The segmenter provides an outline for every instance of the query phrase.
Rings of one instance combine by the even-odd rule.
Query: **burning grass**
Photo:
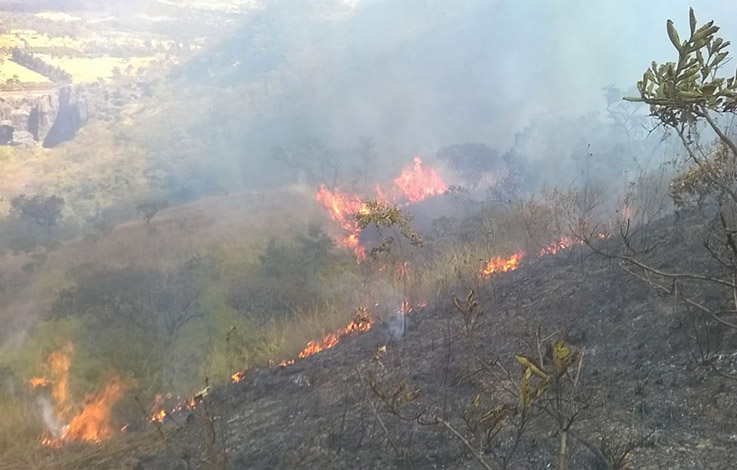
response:
[[[507,258],[496,256],[489,260],[480,274],[484,277],[488,277],[496,273],[502,273],[518,269],[519,264],[525,256],[525,252],[518,252]]]
[[[430,197],[439,196],[446,193],[448,187],[435,169],[424,165],[420,157],[415,157],[413,165],[404,168],[398,177],[393,180],[393,186],[387,190],[376,184],[376,200],[383,204],[395,204],[404,205],[420,202]],[[361,245],[359,237],[361,228],[356,216],[369,214],[370,209],[369,204],[357,194],[345,192],[339,189],[330,190],[323,183],[314,197],[322,204],[328,211],[333,220],[337,222],[344,234],[337,239],[338,244],[352,251],[356,257],[360,261],[366,258],[366,248]]]
[[[61,348],[50,352],[43,367],[45,375],[41,377],[34,377],[28,382],[31,387],[42,390],[37,396],[43,410],[46,431],[42,441],[45,445],[56,446],[68,441],[80,441],[98,443],[114,435],[117,427],[113,425],[114,418],[113,408],[122,397],[127,387],[123,382],[116,378],[110,379],[101,391],[93,395],[89,395],[82,406],[75,404],[69,390],[70,370],[74,348],[70,342]],[[80,409],[75,414],[74,409]],[[45,400],[51,400],[51,404]]]
[[[174,266],[191,257],[212,261],[216,273],[202,285],[201,314],[172,339],[161,363],[169,366],[165,372],[140,372],[140,356],[130,355],[132,375],[143,373],[142,382],[155,384],[145,389],[100,376],[93,393],[82,400],[80,396],[69,398],[68,376],[73,347],[63,355],[59,349],[47,355],[44,373],[30,379],[26,387],[36,386],[52,403],[58,431],[46,434],[49,444],[76,441],[99,443],[118,433],[122,422],[111,419],[117,402],[134,391],[156,403],[150,415],[155,422],[164,420],[171,406],[152,399],[156,393],[187,396],[193,392],[186,382],[171,378],[186,376],[197,384],[205,374],[215,383],[239,382],[248,376],[248,368],[265,364],[288,365],[335,346],[348,337],[369,331],[385,309],[392,315],[405,314],[462,285],[476,285],[488,276],[517,269],[525,254],[488,258],[489,254],[513,252],[523,233],[510,222],[510,215],[477,213],[469,225],[496,224],[494,230],[474,230],[474,240],[463,240],[459,232],[450,232],[438,243],[409,256],[379,258],[356,264],[349,255],[333,256],[344,248],[366,255],[366,247],[360,246],[356,216],[369,206],[358,194],[322,186],[316,195],[298,193],[291,209],[296,218],[284,217],[287,208],[270,206],[243,212],[243,199],[227,198],[228,209],[208,207],[201,203],[165,210],[152,223],[151,232],[141,223],[128,223],[101,237],[93,244],[75,242],[49,256],[49,272],[64,273],[77,262],[118,266],[131,257],[140,265],[151,269]],[[417,159],[392,182],[392,190],[377,189],[380,200],[404,204],[443,194],[447,188],[438,173]],[[274,303],[264,310],[272,314],[262,322],[247,309],[237,311],[226,297],[233,287],[248,286],[258,281],[273,288],[276,301],[295,291],[294,280],[309,280],[315,289],[290,299],[280,316],[274,315]],[[303,237],[306,243],[298,245],[301,224],[315,216],[314,211],[325,208],[343,235],[335,246],[303,256],[311,246],[318,246],[319,237]],[[539,252],[553,253],[571,244],[562,239]],[[215,217],[229,212],[248,213],[248,220]],[[275,250],[262,249],[270,244],[268,234],[280,236]],[[234,328],[242,334],[226,345],[227,332]],[[367,306],[366,310],[351,319],[350,312],[358,305]],[[56,285],[75,286],[74,279],[62,278]],[[127,356],[111,348],[104,353]],[[188,401],[171,398],[171,402],[187,405]],[[323,206],[308,207],[312,198]],[[293,274],[287,283],[283,271]]]

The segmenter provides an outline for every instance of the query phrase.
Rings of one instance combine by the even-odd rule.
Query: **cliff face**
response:
[[[45,148],[50,148],[73,138],[76,133],[88,120],[91,113],[87,97],[88,91],[83,87],[71,85],[67,85],[47,93],[19,95],[15,94],[10,96],[0,97],[0,125],[3,131],[0,137],[0,144],[42,144]]]
[[[85,93],[81,92],[80,89],[72,86],[61,87],[58,97],[55,117],[43,140],[43,146],[48,148],[53,147],[62,142],[72,139],[78,130],[87,122],[89,115],[88,102]]]

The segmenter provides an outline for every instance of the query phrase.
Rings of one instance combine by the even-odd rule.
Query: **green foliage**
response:
[[[56,196],[45,197],[40,195],[31,196],[21,195],[11,199],[11,207],[13,211],[21,217],[29,220],[45,228],[49,234],[53,226],[57,224],[64,206],[64,199]]]
[[[368,200],[365,205],[366,209],[355,215],[360,229],[364,229],[370,225],[374,225],[379,228],[384,227],[396,227],[401,235],[409,241],[412,245],[421,247],[423,242],[419,235],[413,229],[410,224],[413,219],[411,215],[403,213],[399,207],[393,204],[384,203],[376,200]]]
[[[215,275],[213,268],[200,258],[192,258],[180,268],[170,272],[147,269],[130,268],[81,270],[77,277],[77,286],[65,290],[60,293],[52,311],[52,317],[59,318],[71,315],[82,315],[90,322],[106,328],[112,325],[128,328],[136,328],[143,337],[150,336],[169,342],[173,340],[179,329],[200,314],[198,302],[206,277]]]
[[[154,200],[150,201],[147,201],[140,204],[136,207],[136,212],[142,216],[146,224],[150,225],[151,221],[155,216],[158,212],[168,207],[168,202],[161,200]]]
[[[68,83],[72,82],[72,75],[58,67],[53,66],[47,63],[43,60],[33,55],[33,53],[28,52],[16,47],[12,51],[12,57],[13,61],[45,76],[55,82],[64,83]]]
[[[709,111],[722,112],[734,111],[737,106],[737,75],[727,78],[717,77],[716,73],[729,55],[725,48],[731,43],[715,36],[719,29],[712,20],[698,28],[693,9],[690,9],[690,34],[687,40],[682,41],[672,21],[668,19],[667,26],[668,35],[678,54],[678,61],[659,64],[653,62],[651,67],[644,72],[643,79],[636,84],[641,97],[624,98],[630,101],[641,101],[650,105],[651,112],[662,124],[676,128],[684,124],[694,122],[697,117],[705,117]]]
[[[343,276],[347,268],[354,269],[353,263],[348,263],[347,255],[335,251],[333,242],[318,225],[313,224],[308,227],[307,231],[296,236],[294,240],[281,240],[274,237],[270,239],[259,256],[257,265],[243,266],[238,273],[234,273],[226,298],[226,303],[257,324],[264,324],[275,319],[289,317],[302,306],[329,295],[329,285]]]

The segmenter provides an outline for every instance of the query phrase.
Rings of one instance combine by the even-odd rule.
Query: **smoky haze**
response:
[[[287,366],[373,328],[384,342],[399,340],[414,327],[407,314],[443,302],[492,276],[585,243],[573,240],[566,218],[592,200],[590,187],[603,194],[598,222],[608,227],[640,209],[623,194],[650,171],[658,171],[646,195],[659,216],[673,214],[667,186],[686,163],[680,141],[654,125],[646,105],[625,101],[652,62],[674,61],[677,56],[664,27],[670,17],[684,37],[692,5],[700,24],[714,19],[724,40],[737,40],[737,12],[732,1],[352,0],[44,0],[32,1],[0,0],[0,56],[0,163],[3,168],[0,219],[0,418],[9,402],[23,411],[0,423],[0,438],[22,426],[22,443],[104,440],[127,428],[138,430],[182,407],[181,399],[202,389],[202,377],[213,387],[243,380],[250,368]],[[104,436],[68,435],[69,426],[94,402],[104,405],[104,422],[79,429],[105,429]],[[63,137],[51,145],[40,135],[53,116],[65,116]],[[719,73],[732,74],[736,63],[730,59]],[[605,244],[609,234],[591,232]]]
[[[351,170],[360,165],[354,158],[358,136],[372,137],[376,143],[382,175],[393,174],[414,155],[431,156],[444,146],[475,142],[484,143],[502,154],[513,150],[530,160],[555,169],[552,184],[564,182],[579,174],[571,155],[585,153],[586,143],[594,155],[625,139],[622,134],[600,135],[611,122],[603,87],[615,86],[621,94],[634,94],[634,86],[651,60],[672,61],[675,53],[665,34],[665,17],[687,28],[688,2],[648,2],[645,7],[634,2],[552,2],[429,1],[287,2],[273,1],[247,13],[241,26],[177,69],[175,86],[198,108],[191,124],[176,110],[154,119],[182,128],[200,145],[205,177],[217,179],[217,186],[246,189],[295,180],[295,168],[273,163],[274,148],[304,154],[306,142],[316,143],[330,150],[330,158],[338,162],[340,178],[351,180]],[[694,5],[699,18],[723,17],[721,34],[728,39],[737,30],[728,2],[704,2]],[[519,133],[535,134],[535,142],[519,142]],[[164,140],[164,156],[178,144]],[[558,145],[561,129],[566,133],[565,145]]]

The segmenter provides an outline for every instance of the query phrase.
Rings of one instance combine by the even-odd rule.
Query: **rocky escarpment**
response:
[[[93,112],[93,107],[90,103],[90,97],[96,91],[86,86],[67,85],[47,92],[30,92],[26,94],[15,93],[0,97],[0,144],[40,144],[47,148],[51,148],[65,141],[72,139],[76,133],[88,120]]]

